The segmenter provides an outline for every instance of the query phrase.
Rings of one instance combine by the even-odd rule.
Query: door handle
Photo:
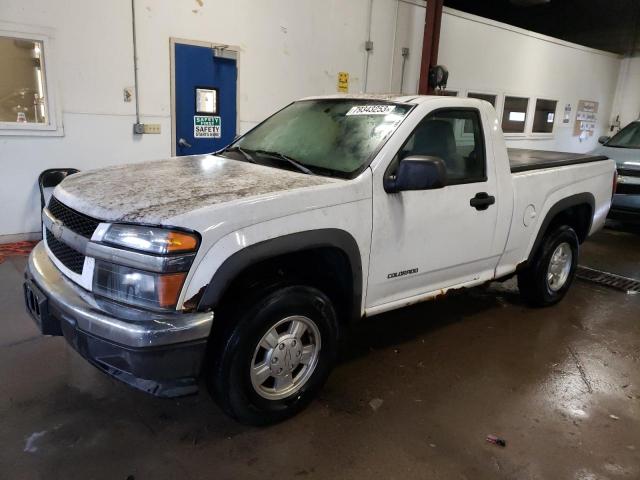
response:
[[[178,145],[181,147],[186,148],[190,148],[193,146],[187,142],[184,138],[180,138],[178,141]]]
[[[495,204],[495,197],[490,195],[485,192],[479,192],[474,197],[470,199],[470,205],[478,210],[485,210],[491,205]]]

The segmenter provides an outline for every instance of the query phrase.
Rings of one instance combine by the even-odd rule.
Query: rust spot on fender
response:
[[[447,296],[448,292],[443,289],[440,289],[437,294],[433,297],[436,300],[438,300]]]
[[[208,285],[208,283],[200,289],[195,295],[188,299],[183,303],[183,311],[187,313],[192,312],[196,310],[199,302],[204,292]]]

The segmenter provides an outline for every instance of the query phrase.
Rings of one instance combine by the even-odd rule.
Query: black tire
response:
[[[213,344],[206,376],[209,390],[215,400],[226,413],[241,423],[258,426],[276,423],[295,415],[312,401],[324,384],[336,360],[338,349],[338,322],[334,308],[328,297],[316,288],[299,285],[266,290],[253,296],[254,300],[242,305],[242,309],[236,309],[236,314],[230,313],[223,321],[222,330]],[[285,398],[275,400],[262,397],[253,385],[250,373],[257,345],[266,333],[281,320],[292,316],[304,316],[315,324],[321,340],[321,344],[314,369],[304,384],[293,394]]]
[[[535,253],[529,266],[525,269],[518,273],[518,285],[521,296],[529,305],[537,307],[550,306],[560,301],[566,294],[574,278],[579,254],[579,242],[575,231],[570,226],[562,225],[547,232],[541,244]],[[550,285],[547,275],[552,256],[558,246],[564,243],[569,244],[572,253],[571,264],[568,276],[560,288],[555,291]]]

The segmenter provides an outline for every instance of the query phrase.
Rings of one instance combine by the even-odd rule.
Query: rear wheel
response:
[[[286,419],[303,409],[316,395],[326,380],[337,356],[338,340],[338,324],[333,306],[329,298],[317,289],[306,286],[291,286],[263,292],[237,315],[231,315],[224,320],[227,325],[215,344],[208,375],[208,385],[213,396],[226,413],[243,423],[255,425],[266,425]]]
[[[533,306],[547,306],[559,302],[567,292],[573,280],[577,264],[579,249],[579,243],[576,233],[571,227],[564,225],[554,229],[546,234],[538,250],[535,254],[529,267],[518,274],[518,285],[521,295],[525,301]]]

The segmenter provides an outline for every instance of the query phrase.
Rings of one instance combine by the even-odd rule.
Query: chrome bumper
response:
[[[57,268],[48,256],[44,245],[41,241],[30,254],[26,274],[42,291],[50,304],[59,312],[62,319],[84,333],[127,347],[136,348],[157,347],[206,339],[209,335],[213,319],[213,313],[184,313],[176,312],[158,313],[125,306],[96,297],[67,279]]]

